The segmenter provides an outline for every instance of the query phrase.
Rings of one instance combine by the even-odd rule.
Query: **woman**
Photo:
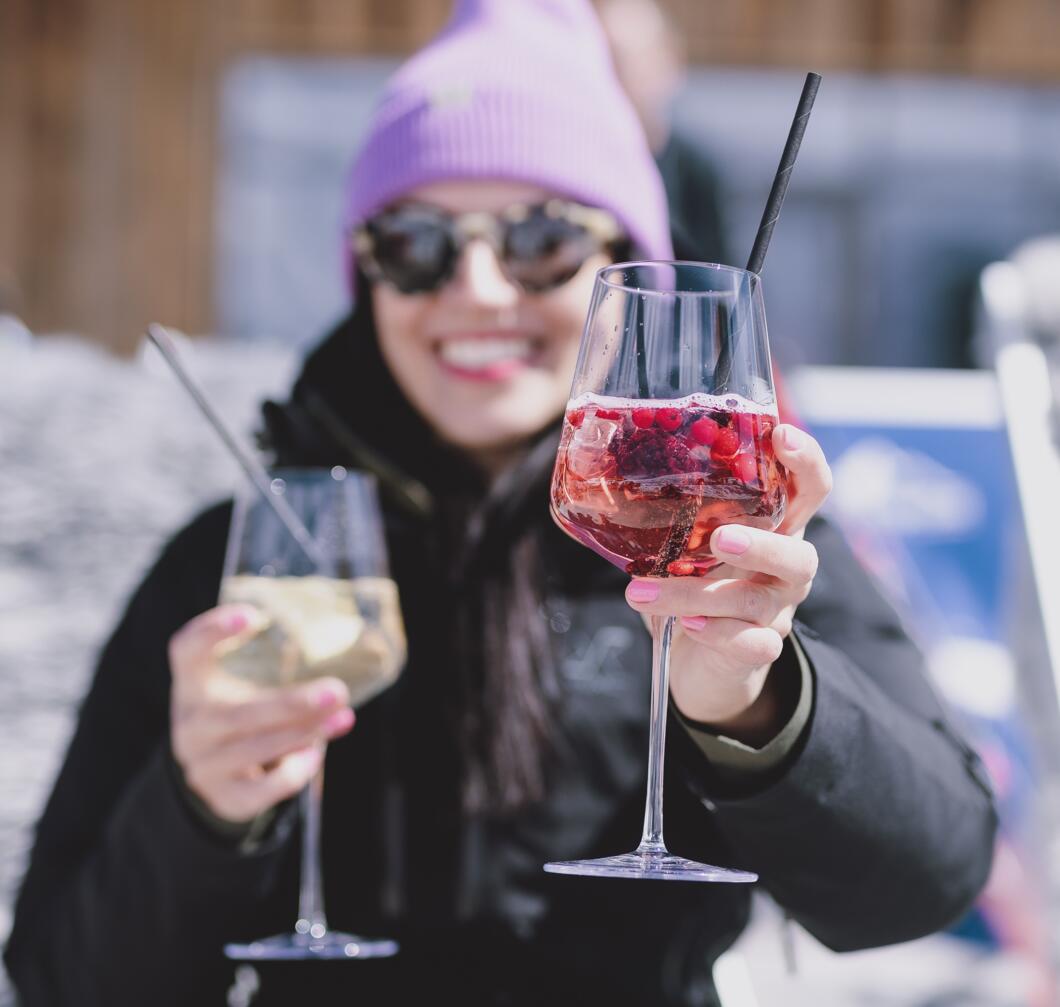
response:
[[[368,467],[381,477],[389,547],[410,640],[410,660],[401,682],[352,718],[339,680],[282,689],[255,704],[232,704],[216,684],[215,649],[253,617],[244,607],[215,607],[229,508],[212,509],[175,537],[135,596],[104,652],[65,764],[40,826],[6,958],[25,1005],[220,1004],[233,973],[221,945],[287,929],[296,899],[298,853],[291,800],[327,755],[324,838],[328,912],[335,928],[397,936],[403,947],[396,959],[262,967],[259,1003],[426,1002],[445,994],[466,1003],[711,1004],[711,963],[745,925],[750,895],[744,886],[604,882],[544,875],[543,862],[626,850],[641,823],[648,714],[646,613],[681,615],[672,668],[673,726],[667,758],[667,835],[673,850],[697,859],[752,868],[779,903],[822,941],[840,950],[909,939],[943,926],[967,908],[988,872],[994,825],[991,797],[973,753],[951,732],[899,622],[828,527],[814,518],[830,479],[816,442],[789,425],[778,426],[774,447],[793,475],[792,511],[779,533],[722,527],[711,544],[745,578],[710,581],[629,579],[559,533],[547,516],[547,483],[594,271],[619,256],[669,257],[663,191],[643,139],[610,71],[590,8],[577,0],[519,3],[462,3],[445,31],[392,79],[352,173],[350,223],[354,235],[355,310],[310,356],[288,404],[266,406],[265,440],[279,464]]]

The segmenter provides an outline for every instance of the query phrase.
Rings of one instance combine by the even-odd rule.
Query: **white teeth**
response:
[[[510,339],[449,339],[442,342],[439,351],[442,361],[466,369],[483,369],[503,361],[528,359],[532,352],[532,345],[529,340],[522,338]]]

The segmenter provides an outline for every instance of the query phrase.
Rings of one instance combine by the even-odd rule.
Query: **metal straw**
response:
[[[325,568],[324,557],[316,541],[283,496],[273,492],[268,472],[253,454],[242,444],[210,402],[201,387],[185,368],[179,357],[175,343],[164,326],[152,322],[147,328],[146,335],[156,347],[220,438],[269,506],[287,529],[318,571]]]

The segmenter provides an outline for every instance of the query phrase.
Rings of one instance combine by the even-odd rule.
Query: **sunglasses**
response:
[[[555,199],[536,205],[515,204],[497,213],[479,212],[452,214],[434,206],[410,203],[384,210],[354,230],[352,240],[358,262],[370,280],[387,282],[406,295],[436,291],[452,278],[465,244],[478,238],[490,243],[507,278],[528,293],[541,293],[568,282],[591,256],[610,249],[625,236],[615,218],[607,211]]]

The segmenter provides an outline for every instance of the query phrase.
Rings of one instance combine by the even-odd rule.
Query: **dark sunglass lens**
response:
[[[435,289],[448,277],[455,257],[454,244],[450,230],[441,219],[411,214],[395,213],[379,217],[368,226],[373,239],[373,255],[382,274],[403,293],[417,293]]]
[[[582,226],[562,218],[547,216],[543,211],[536,211],[524,220],[509,226],[505,244],[505,261],[512,278],[527,290],[542,291],[561,284],[571,279],[589,257],[599,250],[599,244]]]

